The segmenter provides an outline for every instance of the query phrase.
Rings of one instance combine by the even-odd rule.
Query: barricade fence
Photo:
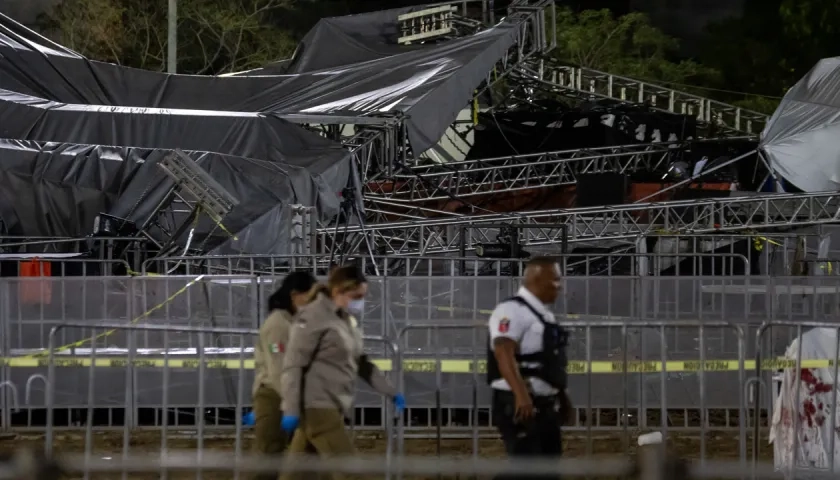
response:
[[[760,234],[722,233],[717,235],[697,234],[657,234],[644,236],[613,252],[565,254],[552,250],[547,254],[562,254],[568,274],[587,275],[706,275],[737,274],[788,275],[807,270],[816,275],[836,275],[840,273],[830,259],[806,259],[805,251],[828,251],[829,241],[827,236],[816,233],[766,233]],[[328,254],[270,256],[264,255],[242,255],[147,258],[144,238],[109,237],[101,236],[74,238],[0,236],[0,276],[29,276],[33,259],[37,258],[50,269],[47,275],[98,276],[156,273],[154,274],[277,275],[292,269],[305,267],[324,273],[332,264],[349,259]],[[448,256],[407,255],[399,257],[371,256],[357,253],[354,260],[367,263],[371,274],[397,276],[424,274],[463,276],[514,274],[521,269],[522,261],[473,256],[459,259]],[[540,247],[521,246],[532,254],[542,254]]]
[[[0,282],[0,413],[2,430],[122,430],[124,439],[137,429],[227,431],[242,438],[241,413],[249,407],[253,377],[252,338],[264,313],[264,300],[275,285],[277,278],[201,276],[191,277],[107,277],[92,279],[17,279]],[[793,296],[833,297],[837,289],[825,278],[818,282],[793,278],[600,278],[593,278],[583,291],[609,305],[610,289],[630,286],[627,315],[563,314],[559,305],[558,315],[571,332],[569,351],[570,394],[577,410],[569,430],[586,433],[589,452],[596,431],[620,432],[626,446],[637,433],[646,431],[706,433],[725,429],[739,433],[739,454],[745,456],[749,434],[754,442],[773,415],[769,373],[782,368],[795,368],[795,360],[777,360],[803,331],[801,315],[755,323],[749,295],[779,295],[771,305],[792,301]],[[371,305],[359,321],[369,340],[367,350],[403,390],[410,406],[396,424],[390,421],[389,404],[366,390],[359,392],[352,427],[380,431],[397,428],[387,437],[398,450],[410,436],[472,438],[472,453],[477,454],[479,438],[494,434],[488,389],[484,381],[487,314],[494,303],[513,294],[517,286],[516,278],[417,278],[421,288],[412,287],[411,279],[371,279]],[[667,320],[645,319],[647,301],[677,289],[682,281],[691,295],[702,295],[706,287],[741,286],[721,293],[742,299],[742,310],[724,307],[724,320],[707,314]],[[64,293],[36,306],[24,304],[14,295],[26,281],[64,283]],[[397,297],[414,303],[407,307],[390,300],[398,292],[421,293],[420,299]],[[819,311],[817,300],[811,300],[811,324]],[[438,302],[456,306],[447,310],[432,310]],[[805,366],[827,361],[804,356]],[[408,286],[405,290],[392,288],[392,281]],[[751,388],[764,381],[765,390]],[[839,325],[828,320],[819,325]]]
[[[257,328],[264,313],[264,303],[282,277],[225,276],[192,276],[69,278],[3,280],[0,284],[0,345],[6,357],[17,357],[45,348],[50,329],[57,324],[70,322],[95,324],[104,322],[234,328]],[[840,282],[831,277],[812,278],[788,277],[690,277],[653,278],[638,277],[587,277],[566,279],[563,298],[555,310],[570,321],[684,321],[725,322],[743,324],[751,336],[753,326],[768,320],[803,321],[817,319],[834,322],[840,302]],[[408,323],[485,322],[495,304],[515,293],[518,286],[517,278],[430,277],[408,278],[371,278],[367,310],[359,320],[365,334],[394,338]],[[669,358],[697,355],[697,334],[687,333],[687,327],[665,327],[658,329],[633,327],[626,337],[619,328],[601,328],[593,341],[593,352],[606,361],[625,347],[630,359],[643,360],[659,354],[659,345],[666,345]],[[445,346],[420,341],[430,335],[413,332],[410,355],[430,357],[442,351],[451,356],[484,350],[482,340],[475,344],[455,334]],[[738,358],[738,341],[729,329],[708,327],[704,336],[707,348],[727,358]],[[136,334],[135,346],[141,354],[150,354],[163,348],[159,338],[148,332]],[[165,348],[186,355],[197,347],[194,336],[173,334]],[[795,330],[780,327],[772,329],[770,352],[779,353],[788,345]],[[22,288],[34,285],[53,291],[53,296],[34,303],[18,296]],[[69,345],[91,338],[91,332],[63,330],[58,333],[60,344]],[[621,407],[617,398],[595,396],[595,407],[613,409]],[[95,337],[99,349],[114,346],[115,334]],[[212,346],[219,349],[237,349],[224,335],[216,337]],[[452,399],[451,406],[469,407],[469,401]],[[737,408],[736,402],[718,404],[721,409]],[[695,400],[679,407],[697,407]],[[15,365],[3,368],[20,368],[20,359]]]
[[[466,256],[386,256],[358,255],[339,257],[324,255],[221,255],[217,256],[171,256],[146,260],[142,267],[142,274],[219,275],[276,275],[295,270],[309,270],[316,274],[325,274],[337,263],[358,263],[371,275],[398,277],[431,276],[518,276],[524,269],[527,259]],[[626,250],[617,252],[573,253],[553,252],[549,255],[557,259],[563,270],[569,274],[588,276],[640,275],[750,275],[761,271],[744,253],[734,252],[707,253],[691,251],[633,253]]]

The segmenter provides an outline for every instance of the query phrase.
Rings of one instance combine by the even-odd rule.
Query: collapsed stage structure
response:
[[[4,159],[0,164],[0,233],[18,237],[12,250],[26,248],[26,239],[100,234],[130,236],[150,242],[157,256],[325,254],[330,257],[360,255],[471,255],[495,248],[507,256],[525,249],[557,253],[572,244],[630,248],[644,254],[643,238],[667,235],[775,232],[836,222],[840,203],[831,193],[786,194],[746,192],[746,183],[758,188],[783,180],[756,149],[767,116],[694,95],[594,70],[560,64],[550,56],[557,34],[545,28],[554,14],[553,0],[515,0],[498,22],[485,2],[478,0],[323,19],[304,37],[293,58],[258,69],[221,76],[174,75],[137,70],[90,60],[5,18],[0,18],[0,102]],[[594,123],[635,142],[601,147],[520,152],[536,128],[572,137]],[[595,181],[614,176],[654,178],[655,188],[637,192],[631,200],[586,206],[559,197],[581,198]],[[724,180],[741,184],[742,191],[673,196],[738,163],[748,165]],[[476,159],[469,151],[483,137],[502,137],[513,154]],[[547,97],[582,106],[560,115]],[[536,108],[549,114],[537,125],[520,112]],[[657,127],[649,111],[671,116]],[[471,14],[473,2],[482,5],[480,19]]]

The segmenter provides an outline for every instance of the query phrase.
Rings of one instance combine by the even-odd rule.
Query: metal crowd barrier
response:
[[[145,428],[167,435],[176,431],[227,432],[240,447],[247,433],[238,421],[247,405],[252,365],[250,344],[243,337],[255,334],[265,296],[260,294],[259,279],[251,277],[224,278],[201,276],[78,279],[81,285],[106,284],[112,280],[126,289],[115,310],[104,309],[86,317],[84,307],[78,316],[43,316],[38,309],[11,313],[10,290],[0,284],[0,431],[48,431],[51,439],[59,429],[83,429],[88,440],[96,430],[119,429],[124,443]],[[588,454],[599,432],[619,434],[624,447],[630,447],[631,436],[654,428],[664,434],[688,433],[699,437],[699,455],[705,458],[711,431],[728,430],[737,434],[737,451],[745,459],[747,442],[757,442],[773,413],[766,390],[755,391],[751,385],[769,386],[771,372],[781,368],[795,369],[796,363],[775,361],[793,339],[811,327],[840,328],[836,320],[840,283],[832,278],[743,278],[715,279],[716,297],[731,296],[740,299],[739,308],[721,307],[721,317],[699,309],[688,319],[645,319],[642,302],[628,309],[633,316],[599,315],[609,309],[559,317],[572,332],[570,348],[570,391],[578,413],[568,432],[584,436]],[[377,337],[368,337],[368,352],[404,388],[409,410],[394,423],[389,403],[370,393],[359,392],[353,427],[387,433],[387,451],[405,452],[405,442],[419,437],[433,440],[442,455],[444,438],[464,438],[472,443],[472,455],[477,456],[479,439],[495,435],[488,393],[482,374],[486,334],[486,313],[480,312],[480,300],[489,305],[513,292],[516,280],[445,278],[395,279],[396,284],[423,285],[430,306],[445,291],[449,305],[459,300],[473,314],[460,317],[455,309],[436,316],[402,316],[389,296],[402,293],[391,285],[371,293],[372,304],[359,323],[367,333],[391,325]],[[614,284],[647,285],[626,298],[639,303],[637,295],[651,288],[661,296],[678,281],[694,294],[708,287],[706,279],[626,278],[583,278],[594,306],[600,307],[614,296],[606,286]],[[151,291],[173,281],[180,287],[156,289],[163,300],[201,285],[201,292],[160,308]],[[778,307],[797,300],[809,307],[798,314]],[[491,292],[489,285],[503,284],[511,290]],[[43,401],[39,393],[40,379],[48,386]],[[31,418],[45,416],[40,427]],[[744,341],[745,337],[761,339],[755,343]],[[18,335],[27,328],[33,335]]]
[[[335,263],[340,260],[345,263],[356,262],[371,274],[378,276],[488,276],[492,275],[521,276],[527,260],[519,258],[513,259],[470,256],[373,256],[360,254],[339,259],[326,255],[232,255],[206,256],[175,256],[147,259],[142,265],[141,274],[216,275],[281,275],[293,270],[308,270],[317,275],[326,275]],[[744,254],[732,252],[708,253],[686,252],[679,253],[659,252],[641,253],[619,252],[585,253],[566,253],[550,252],[545,254],[558,258],[566,271],[583,265],[582,275],[611,275],[615,274],[648,275],[648,265],[651,261],[659,269],[675,268],[676,274],[680,274],[680,262],[691,261],[694,275],[709,276],[726,274],[741,269],[749,276],[751,266],[750,261]],[[618,274],[616,263],[620,261],[630,261],[631,265],[627,266]],[[597,261],[606,261],[606,267],[597,267],[590,265]],[[658,275],[658,270],[653,270],[652,275]],[[704,263],[711,263],[705,268]]]
[[[756,334],[755,375],[747,385],[754,390],[750,393],[756,398],[752,415],[756,418],[762,413],[761,405],[762,399],[767,401],[768,418],[775,418],[774,401],[779,391],[770,370],[764,365],[778,361],[773,358],[766,358],[765,348],[771,340],[773,331],[780,329],[791,330],[795,332],[795,358],[786,360],[776,371],[784,375],[792,370],[791,383],[801,387],[796,389],[793,402],[798,411],[796,415],[781,411],[782,423],[787,424],[793,432],[799,432],[802,425],[811,428],[815,425],[820,426],[826,421],[834,421],[833,433],[828,440],[826,456],[829,471],[835,471],[835,454],[836,436],[840,430],[837,420],[838,385],[837,381],[840,370],[840,326],[836,323],[809,321],[804,322],[778,321],[770,321],[763,324],[758,328]],[[803,336],[809,329],[828,329],[835,337],[831,342],[831,349],[819,358],[803,358]],[[753,462],[757,463],[761,448],[758,435],[758,429],[754,427],[752,448]],[[811,394],[831,392],[830,400],[824,401],[818,398],[802,398],[802,386],[806,387]],[[831,372],[830,376],[834,381],[822,380],[813,373],[818,369],[824,369]],[[792,452],[798,452],[801,446],[799,435],[793,435]],[[809,340],[818,343],[816,336],[825,336],[828,332],[812,330]]]
[[[725,322],[664,322],[642,321],[629,323],[605,320],[594,322],[569,321],[561,318],[562,325],[584,335],[583,348],[570,348],[568,353],[573,359],[569,366],[569,392],[578,414],[566,431],[585,433],[587,454],[592,454],[594,433],[598,417],[594,415],[593,393],[596,375],[611,388],[621,384],[621,403],[615,407],[621,419],[615,429],[621,432],[623,445],[627,448],[631,445],[631,430],[654,428],[667,440],[669,430],[687,430],[699,434],[701,458],[705,457],[707,437],[710,431],[722,429],[709,421],[709,413],[714,410],[707,398],[708,377],[713,377],[714,390],[735,391],[737,397],[739,448],[741,454],[746,456],[747,405],[742,386],[746,383],[746,353],[744,328]],[[484,353],[487,343],[487,325],[483,324],[460,323],[413,323],[402,328],[397,336],[401,357],[398,384],[406,386],[406,372],[434,375],[434,419],[451,418],[452,415],[443,415],[444,403],[442,399],[444,371],[468,373],[471,403],[467,410],[470,416],[468,427],[471,434],[473,457],[478,455],[481,430],[492,426],[492,421],[480,426],[479,416],[483,409],[492,420],[488,388],[483,381],[486,368]],[[644,329],[665,338],[665,328],[696,330],[699,343],[696,356],[680,355],[678,359],[669,356],[665,342],[661,342],[654,358],[633,359],[629,356],[630,329]],[[465,333],[472,338],[471,355],[444,353],[445,348],[434,348],[434,358],[423,361],[414,360],[407,354],[417,348],[408,338],[411,332],[423,332],[433,336],[432,343],[440,347],[441,333],[451,342],[454,335]],[[666,393],[697,386],[699,398],[696,407],[690,410],[699,418],[694,426],[681,428],[672,424],[670,412],[680,404],[669,404]],[[711,329],[730,330],[737,340],[737,359],[708,358],[706,336]],[[595,359],[592,347],[597,331],[620,328],[622,341],[620,357],[613,360]],[[652,381],[659,381],[659,399],[640,396],[631,401],[631,392],[647,393]],[[442,421],[435,424],[436,454],[441,454],[444,435]],[[651,410],[658,410],[658,423],[649,423]],[[412,392],[407,391],[409,418],[412,411]],[[628,420],[632,413],[639,420],[634,429]],[[418,428],[409,421],[406,429]],[[466,383],[459,379],[458,385],[463,389]]]
[[[94,237],[72,238],[0,236],[0,260],[25,260],[36,255],[52,264],[54,276],[79,275],[85,276],[118,275],[135,272],[165,274],[231,274],[266,275],[282,273],[290,269],[309,268],[324,274],[330,264],[340,260],[326,254],[286,256],[246,255],[151,258],[141,262],[144,257],[142,246],[146,239],[118,237]],[[696,252],[718,252],[701,254],[709,257],[720,257],[721,264],[735,266],[735,256],[742,254],[735,247],[743,242],[751,242],[761,254],[757,260],[760,272],[767,275],[792,274],[791,263],[801,262],[818,263],[819,270],[830,270],[830,261],[803,260],[796,255],[797,244],[805,238],[822,243],[823,237],[818,234],[735,234],[713,235],[693,234],[661,234],[645,236],[642,240],[655,240],[659,250],[643,254],[651,258],[678,260],[698,259]],[[392,276],[424,274],[434,270],[439,275],[469,275],[508,274],[509,266],[522,260],[472,257],[456,260],[452,257],[426,257],[420,256],[378,257],[356,254],[351,260],[367,262],[375,274]],[[628,257],[620,252],[604,254],[587,253],[579,255],[569,254],[569,258],[577,257],[578,261],[570,261],[569,265],[584,265],[584,276],[596,273],[587,263],[608,256],[615,260]],[[74,255],[90,255],[95,257],[71,260]],[[669,253],[672,247],[677,250],[685,248],[685,253]],[[388,269],[381,267],[383,262],[391,263]],[[705,271],[700,274],[715,275],[715,271]],[[125,260],[131,261],[130,269]]]
[[[706,460],[708,442],[714,427],[708,417],[709,396],[718,393],[737,395],[737,443],[742,464],[747,458],[748,429],[752,427],[753,465],[757,465],[758,443],[764,432],[757,421],[758,414],[749,419],[748,386],[765,381],[767,373],[783,368],[794,370],[798,382],[803,368],[830,365],[837,374],[838,360],[804,358],[800,348],[796,360],[768,358],[768,331],[786,327],[801,335],[805,328],[819,327],[840,330],[837,324],[815,322],[799,323],[769,322],[756,329],[756,360],[747,360],[746,327],[724,322],[669,321],[564,321],[564,325],[583,338],[583,348],[570,348],[569,389],[573,402],[580,404],[575,424],[566,431],[586,433],[587,456],[593,453],[594,430],[593,388],[599,385],[622,392],[620,429],[624,451],[630,451],[630,435],[653,428],[662,434],[665,443],[676,428],[669,414],[675,405],[668,399],[696,385],[699,397],[699,425],[692,431],[700,437],[699,457]],[[167,453],[171,434],[186,429],[194,432],[198,452],[205,449],[207,396],[212,386],[224,383],[225,374],[236,384],[235,399],[228,404],[232,408],[233,454],[241,455],[246,434],[240,420],[247,409],[248,372],[254,364],[246,355],[246,339],[259,333],[255,329],[217,328],[185,326],[66,323],[51,328],[47,350],[17,359],[31,370],[48,372],[45,378],[38,372],[27,379],[26,392],[37,379],[46,379],[46,454],[55,453],[56,414],[61,394],[86,389],[87,406],[78,426],[84,429],[84,457],[93,462],[96,407],[102,396],[99,378],[113,368],[125,379],[122,385],[109,377],[105,392],[122,392],[121,404],[126,418],[122,425],[122,460],[132,457],[131,442],[138,429],[136,418],[144,394],[138,386],[141,378],[159,374],[160,416],[160,451]],[[470,420],[465,427],[469,430],[474,463],[478,461],[480,433],[478,418],[483,409],[492,418],[483,381],[484,324],[466,323],[411,323],[400,329],[395,342],[379,336],[365,336],[367,342],[382,343],[384,358],[376,359],[380,366],[393,374],[395,383],[406,392],[409,410],[394,423],[389,401],[382,404],[380,429],[386,434],[385,455],[389,466],[405,453],[406,432],[412,432],[412,403],[417,400],[409,384],[423,383],[422,375],[433,375],[436,419],[443,419],[445,375],[451,375],[459,388],[470,390]],[[657,344],[656,355],[635,359],[628,353],[633,329],[643,329],[664,338],[668,328],[696,331],[697,349],[694,356],[670,357],[666,343]],[[196,392],[193,423],[175,426],[169,421],[176,370],[188,369],[186,388]],[[737,337],[737,359],[718,358],[705,348],[714,329],[727,329]],[[619,329],[623,340],[619,353],[605,360],[595,355],[593,347],[599,342],[598,330]],[[59,344],[59,332],[70,329],[90,331],[89,348],[82,348],[79,340],[68,346]],[[195,350],[165,348],[177,334],[198,336],[198,346]],[[95,340],[103,329],[111,341],[122,340],[128,349],[98,348]],[[420,343],[436,345],[433,358],[421,357],[411,333],[424,335]],[[154,350],[136,348],[138,334],[147,334],[165,347]],[[473,347],[468,355],[456,348],[441,345],[441,333],[451,342],[460,338]],[[436,454],[443,457],[442,440],[447,426],[438,421],[435,426]],[[211,347],[205,336],[227,336],[226,343],[236,347]],[[653,411],[659,410],[658,422],[641,423]],[[14,383],[3,384],[16,400],[19,392]],[[757,412],[764,395],[758,392],[752,409]],[[632,400],[631,391],[649,394]],[[222,379],[213,381],[212,372],[222,373]],[[127,352],[126,356],[113,357],[116,350]],[[141,467],[119,467],[135,473]],[[837,407],[831,407],[828,418],[833,418]],[[640,419],[633,425],[629,420],[632,415]],[[658,402],[657,397],[653,384],[660,387]],[[747,378],[747,372],[755,370],[755,376]]]
[[[132,432],[137,431],[138,401],[138,378],[155,370],[161,370],[161,452],[167,452],[170,427],[169,414],[171,409],[170,396],[172,370],[186,368],[197,372],[189,387],[197,391],[194,425],[198,451],[204,448],[206,395],[211,369],[217,369],[224,375],[233,373],[236,381],[235,402],[233,406],[234,451],[241,454],[244,435],[241,420],[249,405],[251,382],[245,372],[253,368],[253,360],[250,355],[246,357],[246,348],[260,332],[255,329],[220,328],[207,328],[184,326],[132,325],[105,323],[93,325],[81,323],[65,323],[54,327],[50,330],[47,351],[29,357],[33,365],[47,368],[45,405],[47,417],[45,435],[46,454],[51,454],[54,450],[56,395],[61,380],[67,379],[66,374],[59,376],[58,368],[87,369],[87,406],[84,419],[85,439],[85,453],[93,450],[94,418],[97,399],[96,381],[98,372],[102,373],[102,369],[117,368],[124,370],[124,395],[123,411],[126,417],[122,429],[122,454],[127,455],[130,450]],[[108,356],[108,349],[98,349],[94,340],[87,356],[78,355],[76,344],[70,347],[70,355],[62,354],[69,349],[58,342],[58,333],[66,329],[82,329],[91,331],[91,340],[103,335],[95,332],[102,330],[108,335],[124,335],[128,353],[126,357]],[[168,348],[161,349],[162,356],[137,355],[136,336],[138,332],[158,334],[164,346],[168,345],[173,334],[197,335],[198,347],[193,355],[173,355]],[[218,355],[219,348],[208,349],[207,335],[235,337],[238,344],[235,357]],[[383,402],[381,423],[387,436],[386,452],[389,456],[394,449],[394,412],[390,402]],[[364,336],[365,343],[374,342],[381,344],[391,359],[398,359],[399,353],[396,344],[384,338],[376,336]],[[74,384],[68,388],[77,389],[81,386],[76,379],[69,379]],[[109,384],[105,390],[116,390],[117,385]],[[27,379],[27,387],[32,378],[43,377],[37,374]],[[7,386],[14,388],[14,384],[8,381]],[[397,421],[398,429],[402,421]]]
[[[167,276],[28,279],[0,279],[0,430],[27,428],[38,431],[46,426],[38,380],[28,375],[45,372],[21,364],[19,360],[44,348],[50,328],[63,323],[93,325],[101,323],[179,325],[256,329],[265,311],[265,302],[278,278],[198,276],[194,277]],[[556,313],[570,322],[591,322],[591,340],[583,326],[573,333],[576,361],[586,361],[585,343],[592,343],[592,360],[608,364],[609,355],[626,350],[630,360],[655,360],[661,345],[667,345],[667,361],[696,357],[698,325],[713,322],[740,324],[749,337],[763,321],[835,322],[840,312],[840,279],[833,277],[577,277],[565,279],[564,303]],[[518,279],[494,277],[458,277],[370,278],[371,293],[366,312],[358,318],[364,331],[393,339],[405,325],[456,323],[466,325],[485,322],[495,304],[517,291]],[[411,332],[410,339],[425,338],[425,343],[416,341],[403,353],[412,366],[404,374],[411,379],[419,401],[405,423],[408,435],[436,435],[435,380],[423,371],[429,367],[431,357],[469,357],[486,346],[461,332],[433,342],[431,333]],[[593,430],[623,430],[625,420],[642,428],[662,422],[656,407],[641,407],[628,421],[621,397],[610,391],[596,390],[591,400]],[[454,419],[451,426],[442,427],[447,436],[471,435],[472,392],[465,389],[441,395],[441,413]],[[704,341],[711,358],[738,359],[741,341],[731,328],[707,326]],[[682,409],[680,415],[669,414],[672,427],[687,430],[699,428],[699,396],[677,392],[667,399],[672,409]],[[706,414],[714,428],[738,430],[735,412],[740,406],[734,391],[726,397],[710,396]],[[212,428],[232,428],[226,419],[235,403],[231,395],[218,394],[206,407],[213,412]],[[374,424],[373,417],[382,418],[379,398],[362,396],[356,412],[359,427]],[[26,303],[18,296],[22,285],[52,284],[52,301]],[[778,356],[795,336],[795,329],[773,328],[765,353]],[[160,338],[139,331],[134,340],[138,357],[162,352]],[[152,411],[138,427],[161,428],[159,405],[145,393],[137,408]],[[195,337],[173,335],[167,348],[182,355],[197,355]],[[57,425],[73,426],[73,411],[88,408],[82,395],[77,402],[66,400],[67,410],[56,417]],[[660,394],[655,385],[647,384],[633,392],[633,404],[648,404]],[[116,414],[123,406],[100,391],[97,406]],[[639,321],[664,322],[694,322],[695,327],[641,327]],[[481,435],[494,429],[482,400],[479,427]],[[671,383],[697,377],[697,371],[668,373]],[[238,345],[217,343],[218,354],[238,355]],[[629,344],[620,327],[602,328],[604,320],[628,324]],[[65,328],[56,334],[63,344],[78,340]],[[140,391],[158,387],[143,377],[136,386]],[[114,336],[96,339],[99,355]],[[466,373],[443,370],[441,379],[446,379]],[[173,393],[173,399],[184,398],[191,392],[182,389]],[[750,342],[746,354],[750,359],[756,352]],[[122,423],[114,422],[111,428],[122,428]],[[188,408],[181,399],[178,408]],[[215,375],[223,369],[211,368]],[[14,388],[23,395],[12,395]],[[21,399],[15,406],[11,398]],[[582,397],[578,405],[587,405]]]
[[[123,439],[123,455],[127,454],[130,448],[130,440],[137,413],[135,388],[138,369],[162,367],[161,409],[164,413],[161,432],[161,451],[166,453],[169,423],[170,366],[174,362],[166,347],[161,360],[136,359],[135,332],[157,332],[161,334],[163,344],[168,346],[170,333],[197,334],[199,343],[197,360],[189,360],[197,370],[196,432],[199,451],[203,448],[205,429],[203,412],[204,408],[208,361],[205,348],[205,334],[222,335],[232,335],[239,338],[240,352],[236,360],[238,377],[234,417],[236,442],[234,448],[238,455],[241,451],[242,426],[241,420],[245,403],[245,337],[252,337],[259,334],[258,330],[219,328],[200,328],[184,326],[130,325],[112,323],[93,325],[81,323],[66,323],[52,328],[49,334],[47,356],[47,386],[46,399],[47,419],[45,445],[47,455],[52,454],[55,431],[56,389],[58,381],[58,365],[57,352],[65,349],[58,343],[57,334],[63,329],[92,329],[92,339],[97,337],[96,331],[102,329],[109,333],[120,332],[126,335],[128,357],[121,359],[100,359],[97,354],[96,342],[91,342],[90,357],[80,358],[74,355],[61,361],[63,367],[87,367],[87,406],[85,426],[85,452],[92,451],[94,409],[96,401],[95,379],[100,367],[123,368],[125,372]],[[249,338],[247,344],[254,340]]]

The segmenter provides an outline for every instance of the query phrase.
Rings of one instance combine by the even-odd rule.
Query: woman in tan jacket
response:
[[[300,309],[291,333],[282,376],[283,427],[288,433],[295,432],[287,453],[294,454],[314,452],[326,456],[339,456],[352,455],[355,450],[351,440],[345,429],[344,418],[352,407],[356,379],[361,378],[378,392],[392,399],[399,412],[406,406],[403,396],[396,391],[383,374],[364,353],[362,335],[352,314],[360,315],[363,311],[368,285],[362,271],[356,266],[344,266],[331,271],[326,285],[316,285],[311,294],[311,302]],[[344,478],[336,474],[333,478]]]
[[[255,378],[252,391],[255,429],[255,453],[267,455],[281,454],[286,448],[289,438],[281,427],[281,378],[285,353],[293,318],[298,309],[307,302],[310,290],[316,283],[314,276],[307,272],[291,272],[283,281],[279,289],[269,297],[268,304],[269,315],[260,328],[258,341],[255,348]],[[258,475],[256,478],[276,480],[277,474]]]

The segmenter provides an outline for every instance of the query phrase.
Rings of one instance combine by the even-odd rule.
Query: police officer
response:
[[[282,417],[280,392],[285,350],[288,344],[293,317],[299,308],[306,304],[310,290],[316,283],[315,277],[306,271],[291,272],[283,281],[279,289],[269,297],[268,304],[269,315],[260,327],[258,341],[255,347],[255,378],[252,391],[253,399],[253,421],[255,425],[255,440],[254,449],[256,453],[265,455],[280,454],[285,450],[289,439],[281,424]],[[277,480],[277,474],[257,475],[256,479],[264,479]]]
[[[562,452],[560,424],[570,419],[571,405],[566,392],[566,359],[567,332],[560,326],[547,306],[554,303],[560,291],[561,273],[557,261],[546,257],[538,257],[529,261],[526,267],[523,284],[515,296],[500,303],[493,312],[489,320],[488,381],[493,391],[493,416],[509,456],[559,456]],[[527,479],[522,474],[510,478]]]

